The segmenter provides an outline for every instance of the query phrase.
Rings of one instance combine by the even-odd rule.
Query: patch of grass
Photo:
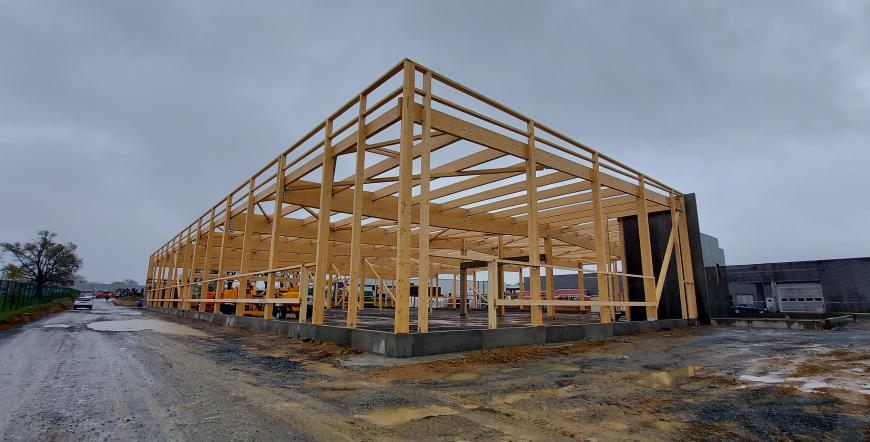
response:
[[[72,301],[73,297],[67,298],[59,298],[46,303],[29,306],[5,312],[0,313],[0,325],[8,321],[15,321],[17,317],[22,316],[35,314],[47,309]]]

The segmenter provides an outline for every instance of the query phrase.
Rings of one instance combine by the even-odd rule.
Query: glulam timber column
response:
[[[170,264],[170,249],[172,245],[171,241],[165,248],[163,252],[161,271],[161,280],[159,296],[159,306],[164,307],[168,307],[166,300],[168,297],[167,290],[169,290]]]
[[[643,276],[644,300],[648,303],[656,303],[656,282],[655,282],[651,248],[648,210],[646,198],[645,181],[645,177],[640,175],[637,189],[637,208],[638,234],[640,245],[640,254]],[[649,304],[646,308],[646,320],[657,320],[657,307]]]
[[[394,333],[409,333],[411,256],[412,188],[413,164],[413,147],[415,76],[415,68],[412,62],[405,60],[403,64],[403,76],[400,137],[398,212],[397,221],[398,226],[397,245],[396,282],[394,317]]]
[[[681,254],[684,277],[681,281],[683,283],[686,294],[687,313],[689,319],[698,319],[697,301],[691,249],[688,226],[688,215],[686,211],[685,198],[681,196],[678,200],[678,208],[682,214],[679,220],[679,230]]]
[[[355,159],[355,167],[351,242],[350,253],[350,285],[349,289],[350,303],[348,308],[346,326],[354,329],[357,325],[358,310],[357,304],[361,291],[364,295],[364,280],[361,276],[361,247],[363,199],[364,194],[366,142],[365,127],[366,95],[360,94],[358,100],[357,135]]]
[[[248,273],[250,269],[250,260],[254,210],[254,193],[255,181],[253,177],[249,179],[245,215],[244,229],[240,265],[239,272],[241,275],[239,278],[239,285],[237,289],[237,300],[249,297],[247,290],[247,286],[249,281]],[[236,316],[243,316],[246,304],[237,302],[236,305]]]
[[[175,260],[176,269],[174,273],[175,278],[174,287],[174,299],[172,304],[173,308],[179,309],[183,309],[182,299],[182,278],[186,276],[185,265],[188,260],[187,255],[187,249],[186,240],[183,233],[179,240],[176,253],[176,262]],[[183,238],[185,242],[181,242]]]
[[[283,219],[283,205],[285,190],[285,175],[284,171],[286,164],[286,156],[282,153],[277,159],[277,169],[275,179],[275,196],[273,212],[271,223],[271,233],[269,245],[269,253],[268,269],[274,269],[278,267],[278,255],[280,244],[280,226]],[[275,271],[270,271],[267,277],[265,294],[265,298],[268,300],[275,298]],[[273,304],[267,302],[264,306],[263,319],[268,320],[272,318],[273,308]]]
[[[171,273],[171,250],[175,240],[174,236],[167,245],[164,251],[162,276],[163,275],[160,293],[160,301],[159,305],[164,308],[168,308],[169,290],[171,290],[171,285],[170,281]]]
[[[174,238],[172,247],[170,249],[172,254],[169,277],[168,279],[169,289],[164,305],[166,308],[174,307],[174,302],[178,281],[178,258],[180,250],[181,232]]]
[[[505,272],[503,263],[499,263],[497,268],[498,272],[498,299],[504,299],[505,289],[504,272]],[[499,234],[498,239],[498,257],[501,259],[506,257],[504,252],[505,248],[504,243],[503,236]],[[498,315],[501,317],[505,317],[505,305],[501,304],[499,307]]]
[[[422,121],[420,182],[419,207],[419,226],[418,233],[419,243],[418,248],[419,252],[418,303],[418,332],[423,333],[428,332],[429,301],[429,277],[430,263],[429,248],[430,232],[429,217],[430,161],[431,139],[431,73],[427,71],[424,75],[423,116]]]
[[[677,221],[675,218],[676,211],[671,210],[669,218],[669,227],[667,235],[667,240],[664,252],[664,257],[662,258],[658,276],[656,280],[655,299],[659,308],[663,307],[661,301],[671,262],[677,235]],[[669,306],[665,305],[664,315],[666,319],[673,319],[672,310]],[[679,294],[683,290],[677,290]],[[657,220],[662,218],[657,216]]]
[[[467,268],[460,262],[459,282],[460,286],[459,301],[460,302],[459,306],[460,318],[464,318],[467,317],[468,311],[468,275]],[[463,239],[460,253],[462,257],[467,255],[467,245],[465,240]]]
[[[620,245],[620,268],[622,288],[622,301],[629,301],[629,286],[627,272],[627,261],[625,247],[625,241],[624,222],[623,218],[617,218],[617,228]],[[630,322],[631,319],[631,308],[626,306],[624,310],[626,317]]]
[[[309,278],[309,271],[307,267],[303,265],[299,270],[298,283],[300,300],[299,323],[306,323],[308,318],[308,300]]]
[[[468,299],[467,292],[468,294],[468,280],[467,269],[461,266],[460,268],[459,281],[460,288],[459,289],[459,306],[460,318],[464,318],[467,317]]]
[[[683,263],[681,258],[681,254],[679,232],[679,223],[680,213],[677,209],[677,204],[675,195],[671,191],[670,196],[672,229],[674,233],[674,239],[673,252],[675,256],[675,261],[677,272],[677,280],[680,302],[681,319],[688,319],[688,315],[686,295],[684,284]]]
[[[208,287],[208,280],[211,279],[211,259],[212,255],[211,250],[213,246],[215,225],[215,207],[212,207],[209,212],[209,224],[206,242],[206,248],[203,263],[201,280],[199,310],[201,312],[205,312],[206,310]]]
[[[185,282],[186,284],[184,292],[184,296],[185,300],[184,305],[185,310],[191,309],[191,300],[193,296],[193,290],[196,280],[196,262],[197,262],[200,239],[202,231],[202,216],[197,221],[196,232],[194,237],[190,241],[190,245],[192,249],[192,255],[187,267],[188,274]]]
[[[551,302],[554,298],[554,269],[550,265],[554,264],[553,257],[553,253],[552,238],[548,236],[544,238],[545,255],[546,263],[548,266],[545,270],[546,290],[546,299]],[[555,318],[555,306],[551,304],[547,306],[547,319],[551,319]]]
[[[524,267],[519,267],[518,276],[519,274],[519,284],[518,282],[519,290],[518,299],[522,299],[522,297],[525,291],[524,280]],[[517,308],[521,311],[523,310],[523,306],[521,305]]]
[[[143,292],[143,296],[147,305],[151,306],[151,289],[153,285],[153,275],[155,264],[155,254],[149,255],[148,263],[147,272],[146,270],[145,286]]]
[[[151,306],[156,307],[160,306],[159,300],[160,298],[160,289],[163,285],[164,265],[164,253],[165,245],[159,249],[155,255],[155,265],[151,297]]]
[[[498,296],[497,295],[497,291],[499,286],[498,275],[498,264],[495,260],[488,263],[487,270],[488,268],[488,293],[487,297],[488,319],[488,328],[493,329],[497,328],[497,317],[496,304]]]
[[[537,167],[535,151],[535,122],[530,120],[527,127],[528,140],[526,166],[528,221],[528,237],[530,280],[530,302],[541,301],[540,273],[539,236],[537,217],[537,180],[536,173]],[[530,305],[532,326],[539,326],[543,324],[542,309],[540,305]]]
[[[158,250],[156,259],[157,261],[155,272],[155,285],[152,297],[152,305],[156,307],[162,306],[161,302],[162,296],[162,288],[164,287],[165,261],[165,252],[166,244]]]
[[[225,205],[223,227],[221,238],[221,247],[219,256],[215,295],[214,312],[219,314],[221,305],[220,300],[222,297],[226,282],[225,278],[226,274],[227,242],[230,235],[229,233],[231,221],[232,194],[226,197]]]
[[[601,202],[600,161],[597,152],[593,153],[592,184],[591,189],[592,195],[594,233],[595,232],[596,271],[599,297],[599,301],[609,301],[609,288],[607,270],[607,244],[609,240],[607,237],[606,220],[602,212]],[[611,322],[611,307],[607,305],[601,305],[599,309],[600,323],[607,323]]]
[[[334,179],[335,163],[331,141],[332,123],[331,119],[327,119],[324,124],[325,133],[323,150],[322,173],[319,204],[316,254],[312,317],[312,324],[319,325],[323,324],[328,267],[330,232],[330,223],[332,196],[332,184]]]

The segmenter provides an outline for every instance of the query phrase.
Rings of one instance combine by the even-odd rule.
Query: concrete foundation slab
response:
[[[387,331],[358,328],[354,329],[332,325],[313,325],[284,320],[265,320],[261,318],[247,317],[156,307],[145,307],[150,311],[187,318],[201,320],[224,326],[241,328],[297,338],[332,343],[390,357],[403,358],[513,346],[597,339],[643,332],[688,327],[696,323],[690,320],[675,320],[620,322],[605,324],[593,324],[589,323],[544,325],[540,327],[522,326],[511,326],[495,329],[466,329],[437,331],[426,333],[396,334]]]

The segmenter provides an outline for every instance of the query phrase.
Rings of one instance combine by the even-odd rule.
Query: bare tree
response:
[[[41,295],[43,286],[50,285],[72,285],[76,279],[76,273],[82,265],[82,259],[76,255],[77,246],[71,242],[64,244],[55,242],[56,233],[44,230],[38,232],[37,236],[32,242],[24,243],[0,243],[0,249],[10,254],[17,260],[19,264],[7,264],[2,270],[4,277],[31,281],[37,283],[37,293]]]

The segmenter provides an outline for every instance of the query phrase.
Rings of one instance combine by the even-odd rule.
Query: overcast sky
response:
[[[412,58],[682,190],[698,194],[701,230],[718,237],[730,264],[870,255],[870,171],[870,2],[804,1],[734,2],[730,1],[434,2],[152,2],[0,0],[0,241],[27,240],[39,229],[56,230],[62,240],[77,242],[85,262],[82,274],[92,280],[144,279],[148,254],[404,56]]]

